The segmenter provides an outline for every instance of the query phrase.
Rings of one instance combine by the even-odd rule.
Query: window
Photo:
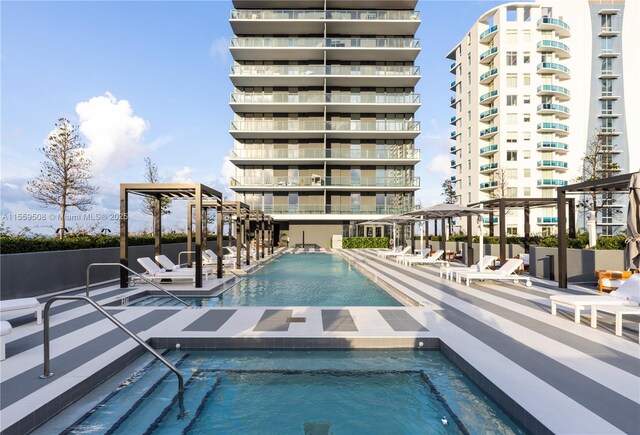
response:
[[[530,42],[531,40],[531,34],[530,30],[526,29],[524,30],[523,31],[523,42]]]
[[[530,113],[526,113],[524,114],[523,115],[523,122],[527,123],[531,121],[531,117]]]
[[[467,44],[470,45],[471,43],[471,33],[468,33],[467,36]]]
[[[507,151],[507,161],[517,161],[517,151],[513,150],[515,151]]]
[[[518,234],[517,227],[507,227],[506,231],[508,236],[517,236]]]
[[[468,176],[468,186],[471,186],[471,176]]]
[[[524,168],[523,173],[524,178],[530,178],[531,176],[531,170],[529,169],[525,169]]]
[[[613,71],[612,64],[612,58],[602,58],[601,63],[601,72],[604,73],[610,73]]]
[[[529,22],[531,19],[531,9],[529,8],[524,8],[524,17],[523,17],[525,22]]]
[[[471,203],[471,192],[468,192],[468,203]]]
[[[517,52],[513,51],[508,51],[506,55],[506,62],[507,66],[513,66],[517,65]]]
[[[525,132],[524,131],[523,136],[524,141],[530,141],[531,139],[531,132]]]
[[[471,170],[471,161],[469,158],[468,163],[468,169]]]
[[[472,147],[471,143],[468,143],[468,154],[471,154]]]
[[[507,132],[506,137],[506,142],[509,143],[516,143],[517,141],[517,132]]]
[[[506,42],[509,44],[517,44],[517,30],[507,30],[506,33]]]
[[[601,37],[601,52],[604,53],[610,53],[612,52],[612,48],[613,38],[611,37]]]
[[[471,84],[471,72],[468,72],[467,77],[467,83],[470,84]]]
[[[601,83],[602,96],[612,96],[613,94],[612,88],[613,86],[613,80],[611,79],[603,79],[602,78]]]
[[[531,84],[531,76],[529,73],[525,73],[524,75],[523,73],[523,85],[528,86]]]
[[[531,155],[531,154],[530,150],[523,150],[523,158],[526,160],[530,159]]]
[[[507,187],[506,192],[506,196],[510,198],[516,198],[517,196],[517,188],[515,187]]]
[[[507,169],[507,178],[511,180],[514,180],[518,178],[518,170],[516,169]]]
[[[468,111],[467,114],[467,120],[470,121],[471,119],[471,111]]]
[[[506,123],[509,125],[516,125],[517,123],[517,113],[507,113],[506,119]]]
[[[512,88],[516,88],[517,86],[517,74],[513,73],[508,73],[506,77],[507,77],[507,87]]]
[[[612,114],[613,112],[613,101],[609,100],[605,100],[601,101],[601,113],[604,114]]]
[[[530,104],[530,95],[524,95],[523,98],[523,104]]]
[[[468,53],[467,60],[468,65],[471,65],[471,53]]]
[[[508,22],[513,22],[517,21],[517,9],[514,7],[510,7],[508,8],[507,9],[507,17],[506,17]]]
[[[467,136],[470,137],[471,137],[471,127],[468,127],[468,129]]]
[[[524,52],[523,55],[523,64],[530,64],[530,58],[531,60],[530,52]]]
[[[469,91],[467,95],[467,104],[471,104],[471,92]]]
[[[613,124],[613,119],[611,118],[601,118],[600,123],[600,128],[602,132],[610,132],[614,131]]]
[[[523,190],[523,196],[526,197],[530,197],[531,195],[531,188],[527,187],[524,187]]]
[[[507,95],[506,99],[507,105],[508,106],[516,106],[517,104],[517,95]]]
[[[608,31],[612,30],[612,16],[608,14],[604,14],[602,15],[601,16],[601,22],[602,30],[604,31]]]

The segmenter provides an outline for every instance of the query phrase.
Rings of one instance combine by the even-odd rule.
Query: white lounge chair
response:
[[[30,298],[26,298],[12,299],[0,301],[0,320],[9,320],[31,313],[35,313],[37,322],[37,324],[42,324],[42,312],[40,306],[40,304],[36,298],[32,297]]]
[[[188,269],[169,271],[159,267],[151,258],[147,257],[137,258],[138,263],[146,270],[144,277],[153,281],[160,281],[166,279],[171,279],[172,281],[183,280],[189,280],[195,283],[195,269]],[[211,271],[203,269],[202,273],[207,280]]]
[[[167,256],[163,254],[164,255],[159,255],[155,256],[156,261],[159,262],[162,267],[163,268],[168,271],[176,271],[182,269],[180,265],[177,265],[170,260]]]
[[[396,261],[399,262],[403,263],[408,259],[414,258],[416,259],[421,258],[419,259],[426,258],[429,253],[431,252],[430,248],[425,248],[427,249],[422,249],[418,254],[412,255],[405,254],[404,256],[400,256],[396,257]]]
[[[499,270],[489,270],[473,272],[462,272],[458,274],[459,278],[456,279],[460,282],[464,278],[468,287],[472,280],[484,280],[507,281],[512,281],[517,284],[521,279],[525,278],[525,285],[529,288],[532,284],[529,277],[521,277],[516,274],[517,270],[522,266],[523,261],[519,259],[510,259],[502,265]]]
[[[419,264],[449,264],[445,260],[441,260],[444,254],[444,250],[437,250],[432,254],[428,257],[424,258],[410,258],[406,259],[405,264],[409,267]]]
[[[412,247],[408,246],[407,247],[399,251],[387,253],[382,257],[388,259],[393,257],[402,256],[406,255],[410,250],[411,248]]]
[[[401,251],[402,250],[402,246],[398,246],[391,249],[387,249],[382,251],[377,251],[376,254],[377,256],[385,258],[387,254],[397,253]]]
[[[635,274],[616,290],[611,292],[609,295],[605,294],[597,295],[556,295],[550,296],[551,306],[551,314],[556,315],[558,305],[574,309],[574,323],[580,323],[580,319],[581,311],[596,306],[603,307],[607,306],[611,307],[615,306],[622,307],[636,307],[640,305],[640,275]]]
[[[9,335],[12,331],[12,327],[10,323],[6,321],[0,321],[0,360],[6,360],[6,349],[5,336]]]
[[[217,265],[217,254],[210,249],[206,249],[208,250],[203,251],[203,263],[209,265]],[[232,258],[223,256],[223,266],[231,266],[235,264],[235,256]]]
[[[441,277],[445,276],[446,279],[452,279],[455,277],[457,282],[460,282],[459,277],[460,273],[465,272],[477,272],[485,270],[489,266],[498,258],[495,256],[485,255],[482,259],[473,265],[469,267],[462,265],[457,265],[454,263],[440,268],[439,276]]]

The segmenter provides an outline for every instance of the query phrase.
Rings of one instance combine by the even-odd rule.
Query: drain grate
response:
[[[287,323],[305,323],[306,321],[306,317],[288,317],[286,320]]]
[[[325,422],[305,422],[303,426],[305,435],[329,435],[330,431],[330,424]]]

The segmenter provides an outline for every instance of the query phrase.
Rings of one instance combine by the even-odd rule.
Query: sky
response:
[[[199,182],[220,190],[229,200],[234,196],[228,185],[234,169],[228,158],[233,141],[227,130],[233,115],[228,103],[233,88],[228,75],[232,60],[227,47],[232,33],[228,20],[232,1],[4,1],[0,2],[0,111],[0,199],[2,224],[16,231],[28,226],[35,233],[50,234],[59,226],[54,217],[56,209],[42,207],[31,200],[25,189],[26,183],[38,175],[43,157],[39,150],[61,116],[79,126],[82,140],[93,163],[94,184],[99,187],[95,205],[88,213],[70,212],[77,219],[70,223],[71,228],[98,231],[103,228],[118,232],[119,183],[144,181],[144,158],[149,157],[158,167],[162,182]],[[421,177],[421,188],[416,195],[417,201],[425,206],[441,202],[442,182],[453,173],[450,169],[450,118],[454,111],[449,106],[450,61],[444,57],[463,37],[480,15],[503,1],[420,1],[417,8],[421,13],[422,23],[417,34],[423,50],[415,63],[421,67],[422,77],[415,91],[421,95],[422,106],[415,116],[423,130],[415,145],[421,149],[422,162],[416,167],[416,175]],[[181,231],[185,224],[185,206],[180,202],[163,221],[166,229]],[[150,229],[151,219],[137,211],[137,202],[131,204],[131,231]]]

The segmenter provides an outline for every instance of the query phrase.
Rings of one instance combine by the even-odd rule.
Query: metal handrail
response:
[[[54,296],[45,303],[44,310],[44,368],[43,375],[39,378],[46,379],[51,377],[55,374],[50,371],[50,326],[49,311],[52,304],[59,300],[82,300],[94,307],[99,312],[143,347],[168,368],[175,373],[178,379],[178,388],[179,418],[185,417],[184,398],[184,378],[180,371],[163,357],[154,349],[113,316],[107,312],[98,304],[86,296]]]
[[[158,289],[188,307],[191,307],[191,305],[180,298],[171,293],[167,290],[159,285],[146,278],[142,275],[127,267],[120,263],[92,263],[87,267],[86,278],[87,276],[86,287],[86,296],[88,299],[89,295],[90,271],[93,266],[118,266],[125,269],[138,277],[142,280]]]

